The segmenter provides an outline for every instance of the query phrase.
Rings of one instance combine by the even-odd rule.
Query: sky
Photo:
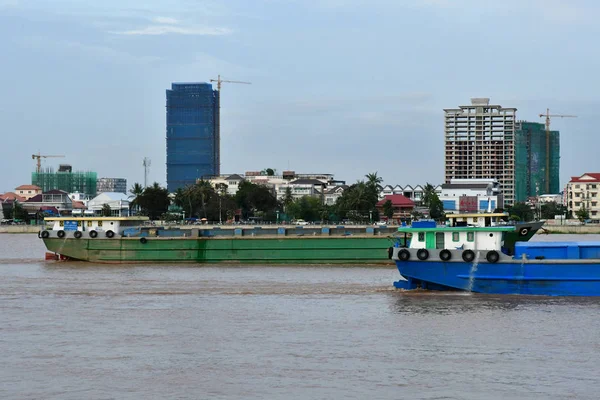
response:
[[[29,184],[35,167],[34,153],[66,156],[44,159],[41,166],[57,168],[59,163],[70,163],[75,171],[96,171],[99,177],[126,177],[129,187],[144,180],[143,158],[152,159],[148,181],[166,185],[165,92],[173,82],[204,82],[217,78],[252,82],[251,86],[224,82],[221,97],[221,173],[241,173],[269,168],[307,173],[331,173],[350,184],[375,171],[388,185],[442,184],[444,175],[443,109],[469,104],[472,97],[490,97],[492,104],[518,108],[517,119],[544,122],[539,113],[574,114],[578,118],[552,119],[552,129],[561,130],[561,185],[586,172],[600,172],[600,137],[595,130],[600,107],[599,90],[600,53],[596,51],[600,28],[600,2],[593,0],[510,0],[496,1],[466,0],[142,0],[52,0],[0,0],[0,192],[10,191],[20,184]]]

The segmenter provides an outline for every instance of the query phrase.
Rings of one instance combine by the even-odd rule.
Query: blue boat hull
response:
[[[543,295],[554,296],[600,296],[600,262],[596,260],[512,260],[508,261],[504,260],[497,263],[480,262],[476,264],[459,261],[405,261],[395,260],[399,273],[407,279],[394,282],[395,287],[405,289],[459,290],[479,293],[500,294]]]

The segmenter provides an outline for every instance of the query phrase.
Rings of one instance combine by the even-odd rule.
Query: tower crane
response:
[[[39,173],[41,172],[41,159],[44,158],[59,158],[66,157],[63,155],[41,155],[38,151],[38,154],[34,154],[32,155],[32,159],[37,159],[36,166],[36,172]]]
[[[217,170],[215,171],[218,176],[220,173],[220,113],[221,103],[220,99],[221,83],[251,84],[251,82],[240,81],[226,80],[222,80],[219,74],[217,79],[210,79],[210,82],[216,82],[217,84],[218,95],[219,107],[219,111],[216,123],[217,129],[216,136],[217,142],[216,146],[218,150],[216,163]]]
[[[554,117],[564,118],[569,117],[573,118],[577,117],[576,115],[556,114],[550,114],[548,107],[545,114],[539,114],[539,117],[545,117],[546,141],[546,176],[545,189],[547,195],[550,191],[550,119]]]

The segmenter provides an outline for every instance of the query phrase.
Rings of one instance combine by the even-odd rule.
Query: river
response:
[[[399,277],[394,267],[313,267],[153,265],[122,266],[42,261],[45,249],[35,234],[0,234],[0,399],[452,399],[597,399],[600,386],[600,299],[500,296],[396,291],[391,283]],[[548,235],[539,240],[560,240],[556,235]],[[584,240],[598,239],[584,234]]]

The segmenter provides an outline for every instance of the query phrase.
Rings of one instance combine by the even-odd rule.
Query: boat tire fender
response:
[[[144,244],[147,243],[147,239],[145,237],[141,237],[140,239],[140,243]]]
[[[417,258],[422,261],[427,260],[429,257],[429,251],[425,249],[419,249],[417,253]]]
[[[391,259],[393,254],[393,247],[389,247],[388,250],[388,259]]]
[[[529,228],[522,228],[521,230],[520,228],[519,235],[522,236],[526,236],[529,232]]]
[[[471,262],[473,261],[475,257],[475,253],[471,250],[467,249],[468,250],[463,251],[462,256],[463,261],[467,262]]]
[[[490,250],[486,255],[486,260],[490,263],[497,263],[500,257],[498,252],[494,250]]]
[[[439,256],[442,261],[448,261],[450,260],[452,255],[450,251],[446,249],[444,249],[440,251]]]
[[[65,233],[66,234],[64,230],[59,230],[57,233],[58,238],[62,238],[65,237]]]
[[[408,250],[404,249],[403,249],[398,252],[398,259],[402,261],[406,261],[410,259],[410,253]]]
[[[109,230],[105,232],[105,236],[108,238],[113,238],[115,234],[112,230]]]
[[[96,238],[98,234],[98,232],[94,230],[92,230],[89,232],[89,236],[92,238]]]
[[[41,232],[41,237],[44,238],[48,238],[49,236],[49,232],[46,230],[45,230]]]
[[[82,232],[80,231],[75,231],[73,235],[74,237],[74,238],[78,239],[82,237]]]

